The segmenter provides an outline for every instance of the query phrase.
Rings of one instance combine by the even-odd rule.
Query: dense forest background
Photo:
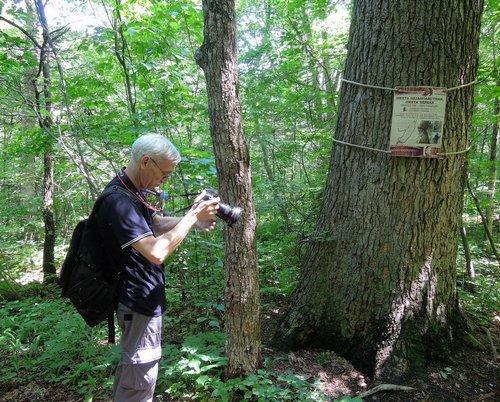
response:
[[[218,186],[210,135],[205,80],[193,56],[203,41],[203,13],[199,1],[85,1],[12,2],[0,0],[0,243],[0,370],[4,387],[23,375],[42,375],[46,382],[61,383],[82,395],[105,395],[110,389],[111,373],[117,358],[116,348],[101,344],[102,331],[86,328],[77,316],[60,323],[60,312],[73,313],[68,303],[58,298],[48,275],[60,267],[75,223],[88,215],[97,195],[120,167],[126,164],[130,144],[142,133],[159,132],[172,140],[183,154],[182,163],[164,190],[170,194],[164,208],[174,212],[190,203],[180,194]],[[245,131],[250,149],[257,227],[256,232],[262,311],[279,314],[296,285],[304,248],[313,235],[327,176],[350,22],[350,1],[244,0],[237,2],[240,93]],[[274,375],[263,370],[243,383],[223,382],[214,372],[223,367],[223,297],[224,261],[221,223],[215,234],[193,234],[167,263],[169,306],[165,354],[157,392],[174,397],[185,395],[219,398],[239,387],[255,397],[285,399],[322,397],[310,394],[311,386],[291,375]],[[466,312],[488,328],[498,311],[498,268],[499,198],[497,193],[499,89],[498,82],[499,5],[488,0],[483,17],[478,78],[475,87],[475,105],[468,162],[467,193],[464,198],[463,231],[456,234],[461,249],[457,263],[458,288]],[[44,8],[46,19],[40,18],[39,8]],[[326,351],[320,358],[329,360]]]

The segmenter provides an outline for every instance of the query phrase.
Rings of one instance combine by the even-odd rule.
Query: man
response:
[[[118,402],[139,402],[152,401],[158,372],[158,365],[161,355],[161,337],[162,315],[166,308],[165,284],[163,263],[180,244],[193,227],[208,231],[215,228],[214,216],[217,211],[219,198],[201,201],[203,194],[199,196],[187,214],[181,218],[161,216],[155,213],[154,208],[146,199],[143,190],[153,189],[160,184],[166,182],[180,160],[180,154],[170,141],[161,135],[149,134],[137,139],[132,146],[131,158],[128,165],[107,186],[121,186],[131,193],[133,198],[116,191],[103,200],[97,212],[99,229],[112,260],[122,268],[119,279],[117,318],[122,332],[121,343],[122,348],[121,359],[116,371],[113,401]]]

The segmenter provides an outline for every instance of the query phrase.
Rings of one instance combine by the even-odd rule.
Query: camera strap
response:
[[[172,212],[163,211],[163,212],[168,214],[169,215],[174,215],[180,212],[182,212],[190,209],[195,205],[199,204],[202,201],[197,201],[199,202],[192,203],[185,207],[184,207]],[[179,195],[181,197],[196,196],[202,193],[200,192],[195,192],[191,193],[186,193]]]
[[[163,210],[159,208],[150,203],[146,198],[142,192],[136,191],[132,191],[127,185],[124,180],[130,181],[123,169],[117,174],[117,176],[119,180],[126,189],[131,193],[144,205],[149,209],[150,209],[156,212],[162,211]]]

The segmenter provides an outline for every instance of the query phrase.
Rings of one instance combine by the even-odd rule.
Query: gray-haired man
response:
[[[204,194],[200,195],[187,214],[181,218],[159,216],[145,198],[143,190],[152,190],[160,184],[165,183],[180,161],[180,154],[170,141],[161,135],[149,134],[137,139],[132,146],[131,158],[127,167],[118,173],[107,186],[121,186],[134,195],[136,202],[125,194],[115,192],[104,199],[98,210],[99,222],[99,229],[112,258],[121,268],[118,290],[118,301],[117,318],[122,332],[121,343],[122,348],[121,357],[115,376],[113,400],[117,402],[139,402],[152,401],[158,372],[158,365],[161,355],[161,338],[162,316],[166,308],[165,283],[163,263],[181,243],[193,227],[208,231],[215,228],[214,216],[217,211],[219,198],[204,201],[200,201]]]

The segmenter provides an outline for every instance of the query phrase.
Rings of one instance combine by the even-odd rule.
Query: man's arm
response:
[[[160,235],[169,232],[183,219],[178,217],[166,217],[155,215],[154,220],[155,231],[156,235]],[[208,232],[215,228],[216,222],[213,218],[210,218],[205,220],[201,220],[198,218],[197,222],[193,225],[198,229],[203,230]]]
[[[157,230],[157,236],[150,236],[143,238],[132,244],[132,247],[140,253],[151,262],[155,264],[161,264],[167,259],[185,238],[193,226],[201,228],[208,231],[213,229],[215,226],[214,216],[217,211],[219,198],[209,200],[200,202],[195,204],[187,214],[183,218],[165,217],[154,217],[155,230]]]
[[[180,222],[182,218],[178,217],[166,217],[158,215],[155,215],[153,219],[154,220],[155,234],[160,235],[170,231],[171,230]]]

